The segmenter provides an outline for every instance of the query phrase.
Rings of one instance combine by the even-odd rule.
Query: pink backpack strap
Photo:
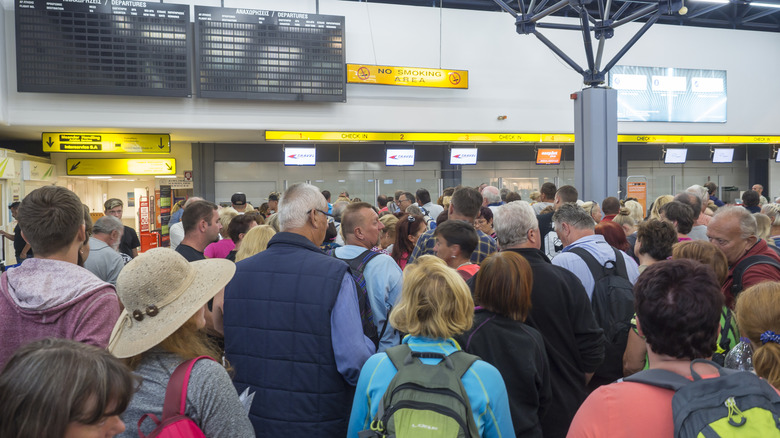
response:
[[[208,356],[200,356],[180,364],[173,373],[167,385],[162,417],[162,422],[177,415],[184,415],[186,406],[186,397],[188,385],[192,369],[197,361],[203,359],[215,360]]]

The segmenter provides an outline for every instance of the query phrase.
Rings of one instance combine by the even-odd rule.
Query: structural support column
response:
[[[575,185],[579,192],[580,199],[600,202],[608,196],[618,196],[618,158],[617,135],[617,90],[604,88],[588,88],[574,94],[577,98],[574,102],[575,150],[574,160],[575,164]]]

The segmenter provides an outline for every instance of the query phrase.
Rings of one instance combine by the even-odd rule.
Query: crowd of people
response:
[[[768,203],[757,184],[731,206],[717,199],[715,184],[694,185],[680,193],[660,196],[645,208],[637,199],[581,201],[577,188],[546,183],[525,202],[517,193],[491,186],[446,188],[436,201],[425,188],[379,196],[375,205],[342,193],[331,203],[331,193],[301,182],[255,209],[240,192],[224,207],[195,196],[175,204],[170,221],[170,248],[157,248],[138,254],[138,236],[121,222],[123,203],[118,198],[105,201],[105,216],[92,223],[88,210],[71,190],[56,186],[41,187],[10,207],[18,225],[11,235],[20,263],[0,276],[0,437],[136,437],[158,433],[179,417],[209,438],[305,436],[345,437],[424,436],[422,432],[447,431],[447,436],[516,437],[671,437],[676,433],[678,387],[655,385],[650,377],[665,373],[687,381],[719,379],[724,356],[743,338],[753,350],[754,371],[762,380],[741,386],[780,405],[780,286],[780,204]],[[738,398],[726,403],[729,419],[741,414]]]

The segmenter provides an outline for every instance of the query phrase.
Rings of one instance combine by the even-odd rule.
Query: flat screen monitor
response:
[[[415,149],[386,149],[386,166],[413,166],[415,158]]]
[[[562,152],[562,149],[538,149],[537,154],[536,160],[536,164],[545,165],[555,165],[560,164]]]
[[[450,165],[477,165],[477,148],[452,148],[450,152]]]
[[[683,148],[667,148],[666,151],[664,163],[669,164],[684,164],[686,161],[687,153],[687,149]]]
[[[287,166],[315,166],[316,162],[316,148],[286,147],[284,150],[284,164]]]
[[[720,123],[725,123],[727,119],[727,72],[723,70],[690,69],[659,67],[631,66],[617,65],[610,70],[608,81],[610,87],[618,91],[618,121]]]
[[[733,163],[734,148],[716,148],[713,152],[713,160],[712,158],[713,163]]]

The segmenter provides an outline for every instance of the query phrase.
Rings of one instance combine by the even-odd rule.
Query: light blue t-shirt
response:
[[[400,298],[402,287],[402,271],[393,258],[384,254],[379,254],[369,261],[364,270],[364,277],[366,281],[366,288],[369,296],[374,322],[380,335],[387,318],[389,309],[396,304]],[[400,336],[388,322],[385,332],[380,341],[377,351],[381,352],[400,343]],[[346,245],[335,249],[336,256],[342,259],[352,259],[364,252],[366,248],[354,245]]]
[[[602,265],[609,260],[615,261],[615,254],[613,249],[606,241],[602,235],[596,234],[584,237],[563,248],[562,252],[552,260],[552,264],[566,269],[575,274],[581,281],[590,300],[595,284],[594,279],[584,260],[576,254],[569,251],[574,248],[583,248],[589,252]],[[629,281],[634,285],[639,275],[637,263],[629,256],[620,250],[620,253],[624,258]]]

